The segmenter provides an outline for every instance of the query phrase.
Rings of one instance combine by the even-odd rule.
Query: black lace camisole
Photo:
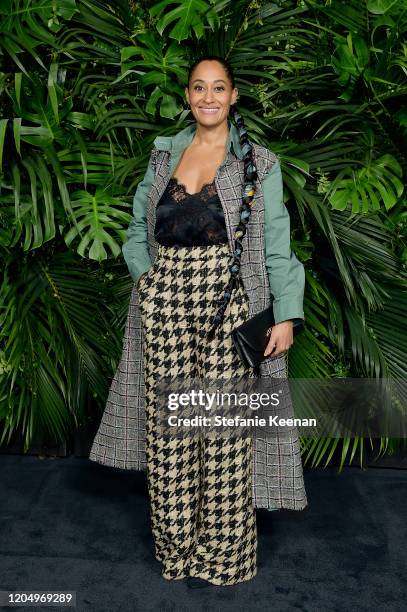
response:
[[[210,183],[204,184],[199,192],[191,194],[186,191],[186,187],[172,176],[165,190],[157,205],[156,210],[155,239],[159,243],[166,246],[200,246],[223,243],[227,243],[227,233],[223,209],[216,188],[215,179]]]

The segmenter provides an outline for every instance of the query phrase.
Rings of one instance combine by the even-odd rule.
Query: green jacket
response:
[[[290,217],[283,200],[283,184],[280,164],[277,158],[270,172],[262,181],[265,213],[265,255],[267,272],[271,291],[274,297],[273,310],[276,323],[291,319],[304,319],[303,302],[305,279],[304,267],[291,250],[290,241]],[[154,172],[150,162],[144,177],[138,186],[133,199],[133,217],[126,232],[127,240],[121,248],[130,273],[135,283],[151,266],[151,261],[148,248],[146,212],[149,192],[154,180]],[[191,142],[194,134],[194,126],[188,126],[173,137],[157,137],[153,144],[159,148],[165,140],[165,146],[171,149],[170,175],[171,177],[184,150]],[[228,122],[229,130],[226,151],[232,150],[242,160],[243,156],[240,144],[238,131],[233,123]]]

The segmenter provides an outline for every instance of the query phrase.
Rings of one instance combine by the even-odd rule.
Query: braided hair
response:
[[[242,240],[246,233],[246,227],[250,217],[256,188],[257,170],[253,155],[253,146],[249,140],[243,119],[237,109],[236,104],[230,105],[229,115],[233,120],[238,130],[243,155],[244,167],[244,174],[242,196],[242,201],[240,209],[240,218],[239,223],[234,232],[234,247],[232,263],[229,266],[230,276],[218,309],[213,319],[208,335],[209,339],[213,338],[216,330],[222,321],[227,307],[231,299],[233,291],[239,286],[240,278],[241,257],[243,249]],[[233,88],[235,87],[235,81],[232,67],[226,59],[215,55],[205,55],[198,60],[190,67],[188,77],[188,86],[195,68],[200,62],[207,60],[215,60],[222,64]]]

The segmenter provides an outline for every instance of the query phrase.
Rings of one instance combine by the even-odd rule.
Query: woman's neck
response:
[[[229,127],[227,121],[226,121],[219,125],[209,127],[198,124],[192,143],[194,145],[205,147],[211,147],[225,146],[229,135]]]

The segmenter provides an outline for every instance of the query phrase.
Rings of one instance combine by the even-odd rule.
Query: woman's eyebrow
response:
[[[218,79],[214,81],[214,83],[219,82],[225,83],[226,82],[222,79]],[[192,82],[194,83],[198,81],[202,82],[206,82],[202,79],[196,79]]]

